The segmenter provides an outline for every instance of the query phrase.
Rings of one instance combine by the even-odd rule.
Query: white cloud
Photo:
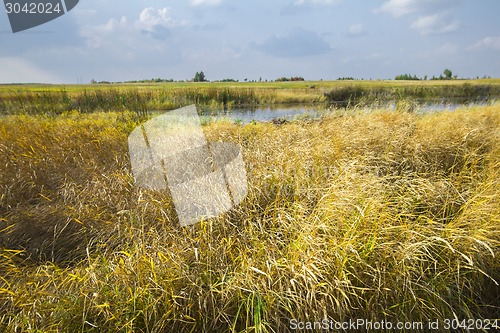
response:
[[[189,1],[192,6],[203,6],[201,5],[215,6],[220,5],[222,2],[222,0],[191,0]]]
[[[151,32],[155,31],[155,28],[160,26],[167,28],[186,25],[188,21],[182,21],[174,19],[170,16],[171,9],[167,7],[157,10],[152,7],[148,7],[143,10],[139,15],[139,19],[136,23],[136,27],[140,29],[145,30]]]
[[[457,53],[459,49],[457,45],[453,43],[449,42],[446,43],[442,45],[437,49],[437,53],[445,55],[452,55]]]
[[[83,27],[80,32],[81,36],[85,38],[89,47],[94,48],[99,48],[107,43],[120,41],[124,45],[131,46],[135,44],[134,39],[142,39],[140,35],[146,33],[158,40],[163,40],[170,37],[172,28],[181,27],[187,25],[188,21],[175,19],[171,17],[171,9],[167,7],[158,10],[152,7],[149,7],[142,10],[138,19],[134,23],[130,22],[128,18],[124,16],[119,20],[113,18],[104,24],[92,27],[90,26]]]
[[[117,19],[110,19],[106,23],[95,26],[85,26],[80,29],[81,36],[86,40],[87,46],[80,49],[80,56],[89,68],[93,69],[88,75],[98,80],[116,80],[120,78],[149,77],[150,73],[161,72],[166,73],[165,68],[169,68],[169,73],[173,73],[177,66],[182,60],[183,45],[179,36],[185,33],[185,29],[181,28],[188,23],[173,17],[170,8],[145,8],[136,14],[136,18],[124,17]],[[99,71],[94,69],[98,61],[99,63]]]
[[[376,13],[382,12],[383,13],[388,13],[396,17],[398,17],[412,13],[423,12],[427,13],[427,14],[439,12],[449,9],[457,5],[461,0],[387,0],[383,5],[375,9]]]
[[[436,14],[432,15],[426,16],[423,16],[418,18],[411,26],[411,28],[417,30],[422,31],[426,31],[433,28],[434,27],[439,23],[440,19],[440,15]]]
[[[123,16],[120,20],[111,19],[104,24],[92,27],[87,26],[80,29],[80,34],[86,41],[88,47],[93,48],[98,48],[102,46],[109,35],[111,35],[118,31],[123,31],[129,29],[130,26],[127,17]]]
[[[375,10],[377,12],[383,12],[391,14],[397,17],[411,13],[417,11],[419,7],[419,3],[423,1],[415,0],[389,0],[380,7]]]
[[[496,50],[500,50],[500,36],[493,37],[489,36],[480,40],[475,44],[470,47],[469,46],[469,50],[490,49]]]
[[[449,20],[447,17],[451,9],[463,0],[388,0],[382,5],[374,10],[375,13],[388,13],[395,17],[399,17],[410,14],[419,15],[410,26],[410,28],[419,31],[422,35],[441,34],[449,33],[457,31],[460,27],[460,22],[457,20]]]
[[[432,15],[422,16],[412,23],[410,27],[415,30],[419,31],[422,35],[437,34],[441,34],[450,33],[456,31],[460,28],[460,24],[458,21],[446,22],[445,18],[440,14],[434,14]]]
[[[442,26],[439,30],[438,30],[433,33],[449,33],[454,32],[460,29],[460,22],[457,20],[455,20],[451,22]]]

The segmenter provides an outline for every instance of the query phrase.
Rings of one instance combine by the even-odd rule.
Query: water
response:
[[[484,106],[491,105],[495,103],[495,101],[489,101],[485,99],[478,100],[474,102],[471,102],[464,98],[438,98],[434,99],[427,99],[415,100],[418,105],[417,111],[420,113],[425,113],[445,111],[453,111],[459,108],[479,106]],[[393,111],[396,107],[396,102],[388,105]]]
[[[278,119],[284,119],[288,120],[308,118],[313,119],[339,111],[337,110],[332,110],[319,106],[312,106],[296,105],[294,106],[268,107],[251,108],[239,108],[227,110],[204,108],[199,108],[200,118],[205,122],[224,119],[245,124],[251,123],[253,121],[262,122],[266,122]],[[484,102],[468,104],[440,100],[421,103],[418,108],[418,112],[423,113],[446,111],[452,111],[458,108],[469,106],[490,105],[491,103]],[[396,108],[396,103],[384,105],[393,110]]]
[[[250,109],[239,108],[227,110],[217,110],[200,108],[199,110],[202,121],[226,119],[244,124],[252,123],[252,121],[263,122],[271,121],[275,119],[281,119],[292,120],[302,117],[319,118],[321,115],[328,114],[328,110],[320,107],[309,107],[301,105],[303,106],[285,106],[276,108],[266,107],[262,107]]]

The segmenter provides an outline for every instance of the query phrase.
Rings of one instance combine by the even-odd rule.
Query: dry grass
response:
[[[381,110],[344,112],[316,121],[299,121],[277,126],[269,123],[240,126],[225,122],[214,122],[204,129],[210,140],[224,140],[242,145],[249,179],[249,195],[242,204],[226,214],[185,229],[179,227],[168,195],[134,188],[127,153],[127,135],[139,121],[132,113],[115,113],[84,115],[72,113],[57,117],[8,116],[0,119],[0,327],[7,332],[281,332],[290,330],[289,320],[353,319],[426,321],[438,318],[498,318],[500,314],[500,228],[500,130],[499,105],[423,115]]]

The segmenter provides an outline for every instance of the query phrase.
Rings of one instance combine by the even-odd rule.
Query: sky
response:
[[[79,4],[70,12],[50,22],[23,32],[12,33],[5,9],[0,6],[0,83],[88,83],[92,80],[113,82],[157,78],[180,80],[191,80],[197,71],[203,71],[208,80],[234,79],[239,80],[273,80],[280,77],[302,76],[307,80],[334,80],[340,77],[353,77],[359,79],[392,79],[397,75],[406,73],[423,77],[439,76],[447,67],[460,78],[471,78],[487,76],[500,77],[500,1],[495,0],[195,0],[80,0]]]

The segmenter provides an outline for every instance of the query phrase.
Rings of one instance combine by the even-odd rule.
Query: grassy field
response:
[[[381,105],[401,100],[416,100],[456,98],[464,102],[474,101],[478,99],[496,100],[500,98],[500,80],[496,79],[479,80],[419,81],[324,81],[284,82],[247,82],[231,83],[209,82],[203,83],[181,82],[150,84],[104,84],[82,85],[0,85],[0,114],[59,114],[75,110],[82,113],[105,111],[130,111],[143,114],[150,110],[170,110],[194,103],[215,108],[227,108],[284,104],[302,104],[332,106],[372,105],[377,102]]]
[[[344,110],[318,120],[293,121],[282,125],[256,123],[243,126],[227,122],[212,122],[203,128],[210,141],[222,140],[242,145],[250,191],[243,203],[226,214],[190,227],[180,228],[168,194],[136,188],[131,174],[127,148],[127,135],[145,116],[131,111],[83,114],[75,111],[54,115],[7,115],[0,118],[0,332],[290,332],[290,320],[306,321],[363,319],[398,322],[500,317],[500,105],[429,114],[371,109]],[[315,88],[302,87],[298,90],[331,89],[319,85]]]

